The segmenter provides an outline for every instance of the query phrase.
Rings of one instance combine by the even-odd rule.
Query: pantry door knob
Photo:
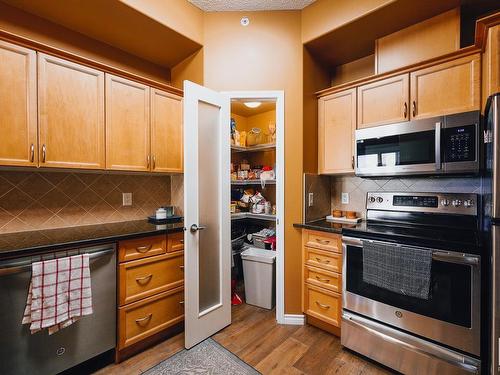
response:
[[[195,232],[206,229],[206,227],[204,226],[199,226],[196,224],[192,224],[190,228],[191,233],[195,233]]]

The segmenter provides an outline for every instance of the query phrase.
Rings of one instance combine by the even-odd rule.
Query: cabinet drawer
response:
[[[328,271],[314,267],[306,266],[304,270],[304,279],[306,283],[314,285],[336,292],[341,293],[342,287],[342,283],[341,274]]]
[[[167,235],[167,252],[172,252],[179,251],[184,249],[184,233],[183,231],[181,232],[173,233]]]
[[[119,243],[119,262],[129,261],[166,253],[166,249],[167,235],[159,235],[155,236],[121,241]]]
[[[341,252],[341,247],[340,236],[332,234],[333,235],[328,235],[322,232],[314,231],[305,231],[304,234],[305,238],[304,239],[304,245],[310,247],[331,251],[339,253]]]
[[[133,303],[119,309],[119,337],[118,348],[122,349],[146,338],[180,322],[184,319],[184,295],[183,288],[182,287]]]
[[[178,287],[183,285],[184,279],[183,260],[184,262],[183,252],[166,254],[124,263],[119,265],[119,303],[121,306],[158,293]]]
[[[331,252],[313,248],[304,247],[304,260],[306,265],[323,269],[333,272],[341,273],[342,267],[342,259],[341,254]]]
[[[340,327],[341,319],[341,311],[342,307],[341,294],[333,292],[314,286],[305,284],[305,294],[304,298],[305,304],[305,313],[311,316],[321,320],[336,327]]]

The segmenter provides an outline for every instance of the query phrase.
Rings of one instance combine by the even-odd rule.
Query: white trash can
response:
[[[252,247],[249,247],[241,253],[243,268],[245,287],[245,295],[246,303],[252,305],[268,309],[272,309],[275,305],[275,261],[276,255],[275,251]]]

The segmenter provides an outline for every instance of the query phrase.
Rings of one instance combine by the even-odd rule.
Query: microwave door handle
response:
[[[437,171],[441,170],[442,166],[441,159],[441,122],[436,122],[435,127],[435,168]]]

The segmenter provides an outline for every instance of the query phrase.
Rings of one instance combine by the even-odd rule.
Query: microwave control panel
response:
[[[468,125],[459,127],[445,128],[443,131],[443,152],[444,162],[476,161],[476,125]]]

